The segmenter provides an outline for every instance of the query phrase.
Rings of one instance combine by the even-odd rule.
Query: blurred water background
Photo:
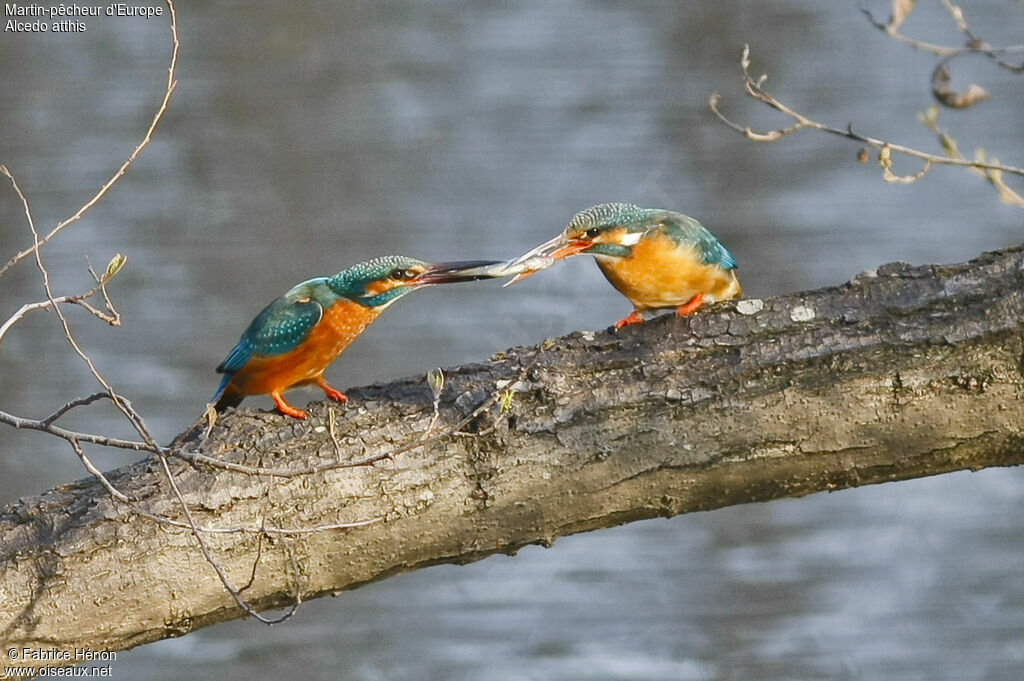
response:
[[[755,73],[769,72],[768,88],[796,109],[823,122],[935,151],[934,138],[914,118],[931,104],[928,81],[936,59],[898,44],[869,26],[854,3],[785,0],[433,2],[359,0],[337,3],[301,1],[281,3],[215,1],[181,5],[179,87],[153,143],[109,196],[44,250],[58,293],[86,287],[85,255],[100,267],[117,251],[130,260],[111,288],[125,325],[113,330],[71,309],[79,336],[101,368],[166,440],[195,418],[218,382],[213,369],[260,307],[299,280],[392,251],[425,259],[506,258],[553,235],[579,208],[614,199],[676,209],[700,218],[735,252],[746,294],[763,296],[837,283],[886,261],[953,262],[1024,240],[1024,212],[999,203],[990,187],[962,170],[938,168],[910,186],[884,184],[875,163],[856,164],[856,144],[807,132],[767,146],[750,142],[713,120],[706,99],[716,89],[733,119],[764,127],[786,123],[743,97],[737,58],[750,42]],[[118,655],[114,678],[461,679],[760,679],[1010,680],[1024,671],[1024,469],[966,473],[633,524],[462,567],[435,567],[303,606],[297,618],[277,628],[236,621]],[[167,21],[96,17],[77,34],[0,34],[0,160],[16,174],[43,230],[72,213],[108,178],[141,136],[163,91],[169,48]],[[327,374],[341,388],[483,359],[495,351],[584,328],[603,328],[630,309],[587,258],[577,258],[508,290],[487,284],[430,290],[396,304]],[[95,387],[48,314],[36,313],[11,332],[0,354],[1,409],[36,417]],[[969,155],[979,145],[1011,164],[1024,165],[1024,82],[976,58],[954,63],[954,87],[981,82],[995,97],[970,112],[941,111],[940,119]],[[50,437],[0,427],[0,503],[85,475],[71,451]],[[964,0],[967,19],[991,45],[1024,43],[1024,4],[1015,0]],[[903,29],[922,39],[957,45],[960,37],[938,2],[921,2]],[[0,281],[0,319],[41,295],[38,272],[26,261]],[[17,200],[0,188],[1,260],[31,243]],[[129,434],[108,409],[97,407],[68,422],[102,432]],[[123,454],[93,453],[106,469],[129,461]],[[896,172],[913,173],[918,165],[898,159]],[[888,17],[888,2],[871,3],[878,16]]]

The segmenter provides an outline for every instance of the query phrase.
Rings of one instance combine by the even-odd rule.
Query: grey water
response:
[[[118,251],[129,261],[110,288],[124,325],[114,329],[71,309],[75,331],[103,372],[167,440],[197,416],[218,382],[213,370],[260,307],[297,281],[392,251],[430,260],[509,257],[555,234],[576,210],[612,199],[676,209],[703,220],[736,254],[746,295],[764,296],[833,284],[885,262],[956,262],[1024,240],[1024,211],[999,203],[991,186],[960,169],[936,168],[914,185],[885,184],[875,163],[858,164],[856,143],[806,131],[769,145],[749,141],[712,118],[706,100],[717,90],[728,116],[761,129],[788,124],[743,96],[738,61],[743,43],[750,43],[754,69],[783,102],[822,122],[938,152],[938,145],[915,117],[930,105],[929,80],[936,58],[896,43],[868,25],[855,3],[784,0],[432,2],[358,0],[341,3],[299,1],[283,3],[213,1],[180,5],[181,56],[171,106],[150,146],[108,196],[43,251],[58,294],[88,286],[85,257],[100,268]],[[142,679],[279,677],[370,680],[757,679],[1016,680],[1024,673],[1024,470],[998,468],[637,523],[462,567],[439,566],[303,605],[296,619],[276,628],[240,620],[118,654],[113,678]],[[166,20],[98,17],[76,33],[0,33],[0,161],[15,173],[43,230],[72,213],[112,174],[144,132],[165,85],[169,40]],[[586,258],[576,258],[507,290],[491,283],[426,291],[395,304],[327,373],[341,389],[483,359],[496,351],[581,329],[603,329],[630,309]],[[0,409],[37,417],[96,387],[49,315],[36,312],[11,331],[0,352]],[[1008,163],[1024,166],[1024,81],[971,57],[953,63],[954,88],[978,81],[994,97],[968,112],[942,110],[939,119],[969,156],[977,146]],[[86,475],[71,451],[49,437],[0,427],[0,503]],[[1024,3],[964,0],[961,4],[973,28],[993,45],[1024,43]],[[962,39],[938,3],[924,1],[903,28],[914,37],[955,46]],[[42,294],[35,265],[26,261],[0,280],[0,319]],[[31,243],[19,202],[0,186],[0,260]],[[68,422],[102,432],[131,434],[109,409],[95,405]],[[130,461],[123,454],[93,453],[105,469]],[[920,164],[898,158],[896,173],[914,173]],[[885,19],[890,3],[873,0],[868,6]]]

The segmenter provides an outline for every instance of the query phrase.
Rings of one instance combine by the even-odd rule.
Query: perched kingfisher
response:
[[[510,283],[520,280],[558,260],[580,253],[592,253],[604,275],[635,307],[631,314],[615,323],[615,329],[642,322],[646,311],[674,307],[678,316],[689,315],[704,304],[741,296],[741,288],[735,272],[736,260],[727,248],[694,218],[669,210],[644,208],[624,203],[607,203],[591,207],[576,214],[561,234],[513,261],[506,269],[521,270]]]
[[[292,386],[316,384],[332,399],[343,403],[348,397],[327,384],[323,376],[325,370],[376,318],[381,312],[402,296],[422,286],[490,278],[484,271],[495,261],[473,261],[430,264],[404,256],[385,256],[354,265],[330,277],[318,277],[299,283],[266,307],[251,323],[235,346],[216,370],[225,375],[211,401],[217,411],[237,405],[247,396],[269,393],[279,411],[294,418],[305,418],[307,413],[288,404],[281,395]]]

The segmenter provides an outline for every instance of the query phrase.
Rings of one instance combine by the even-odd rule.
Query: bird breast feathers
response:
[[[718,295],[732,278],[732,274],[716,266],[703,263],[699,246],[693,243],[680,243],[665,234],[652,230],[645,233],[633,248],[629,257],[621,258],[601,255],[597,258],[599,265],[611,283],[640,309],[682,305],[698,292],[703,292],[713,299],[719,299]]]

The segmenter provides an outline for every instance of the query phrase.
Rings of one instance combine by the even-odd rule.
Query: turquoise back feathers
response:
[[[323,312],[339,299],[338,295],[328,284],[329,278],[319,277],[300,283],[264,308],[250,324],[226,358],[217,368],[216,372],[231,374],[241,369],[254,354],[265,355],[276,355],[288,352],[299,345],[323,316]]]

